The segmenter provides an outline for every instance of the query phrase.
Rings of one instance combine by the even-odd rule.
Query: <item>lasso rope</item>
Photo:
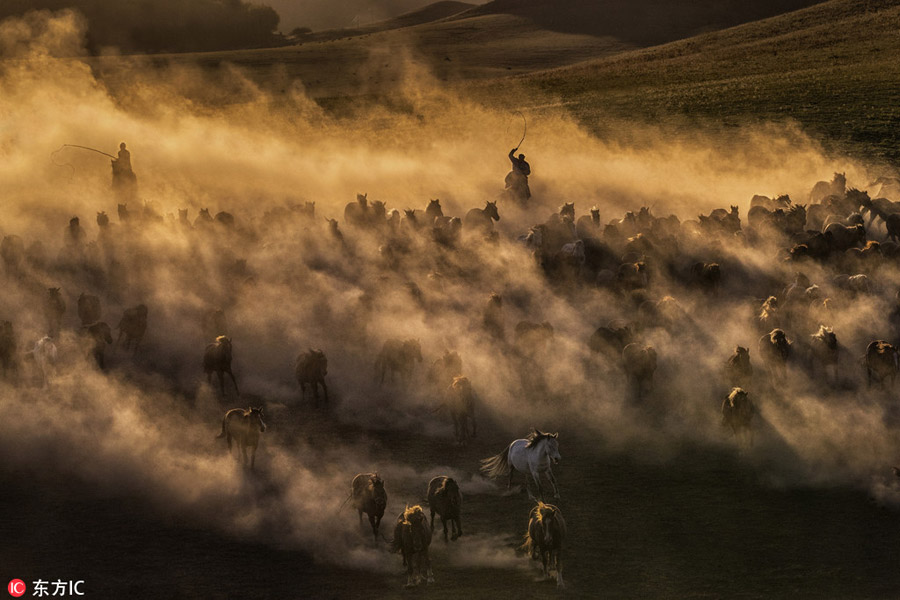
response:
[[[72,144],[63,144],[62,146],[50,154],[51,162],[54,166],[63,167],[68,167],[72,170],[69,178],[70,182],[74,176],[76,169],[71,163],[60,163],[56,161],[55,156],[65,148],[70,147],[84,149],[104,155],[115,160],[117,157],[97,149],[85,146]]]

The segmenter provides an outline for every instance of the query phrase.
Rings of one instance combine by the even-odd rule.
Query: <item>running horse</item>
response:
[[[249,460],[251,470],[255,464],[255,456],[259,441],[260,433],[266,431],[267,427],[263,420],[263,409],[251,407],[247,409],[239,408],[228,410],[223,419],[221,432],[216,439],[225,438],[228,445],[229,453],[231,453],[233,440],[236,440],[242,456],[242,464],[246,465],[248,458],[246,449],[250,448],[251,452]]]
[[[412,507],[408,506],[399,516],[394,531],[394,538],[391,544],[391,551],[400,552],[403,558],[403,563],[407,568],[408,577],[406,587],[413,587],[424,579],[429,583],[435,583],[428,550],[432,539],[432,533],[428,526],[428,520],[421,506],[417,505]]]
[[[513,471],[518,471],[526,475],[526,490],[530,497],[534,498],[528,486],[528,476],[530,475],[537,487],[539,495],[543,501],[543,487],[541,483],[542,476],[546,476],[551,484],[555,499],[560,497],[556,480],[552,471],[551,464],[558,464],[561,458],[558,446],[558,433],[544,433],[534,428],[527,438],[513,441],[507,449],[492,457],[482,460],[481,470],[487,477],[496,479],[504,475],[508,476],[507,488],[511,487]]]
[[[524,545],[522,549],[531,556],[532,560],[541,559],[545,578],[550,578],[549,571],[551,566],[555,567],[557,585],[560,589],[565,587],[562,572],[562,552],[564,548],[566,533],[566,524],[561,512],[556,506],[539,502],[530,512],[530,519]]]

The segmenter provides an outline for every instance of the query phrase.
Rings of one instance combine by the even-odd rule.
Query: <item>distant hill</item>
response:
[[[692,36],[702,32],[722,29],[807,7],[822,0],[557,0],[494,0],[486,4],[473,8],[458,18],[468,18],[480,15],[503,14],[526,18],[538,28],[565,33],[616,37],[624,42],[642,46],[655,45]]]
[[[672,116],[728,125],[744,122],[792,119],[857,154],[900,162],[900,38],[900,4],[894,0],[833,0],[795,12],[651,48],[626,52],[548,71],[532,73],[479,87],[487,102],[514,96],[523,104],[564,106],[588,126],[599,130],[609,117],[655,121]]]
[[[355,27],[310,32],[299,39],[304,42],[317,41],[324,41],[350,37],[354,37],[426,24],[457,15],[473,8],[478,5],[452,0],[442,0],[428,5],[416,10],[410,11],[389,19]]]

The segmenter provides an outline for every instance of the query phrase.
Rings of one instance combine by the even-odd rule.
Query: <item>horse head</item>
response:
[[[356,198],[358,203],[362,208],[366,208],[367,206],[367,193],[365,194],[357,194]]]
[[[426,209],[426,213],[434,214],[432,215],[436,216],[443,216],[443,214],[439,199],[431,199]]]
[[[484,210],[485,214],[493,220],[500,221],[500,216],[497,207],[497,201],[488,201]]]
[[[568,216],[574,219],[575,213],[575,208],[574,201],[570,203],[564,203],[564,205],[560,207],[559,212],[560,217],[564,217]]]
[[[260,432],[266,432],[267,427],[263,420],[263,407],[249,407],[249,415],[251,422],[254,421],[258,424]]]

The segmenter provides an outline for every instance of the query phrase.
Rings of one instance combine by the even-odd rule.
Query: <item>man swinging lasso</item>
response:
[[[505,184],[505,188],[514,198],[520,202],[524,202],[531,198],[531,194],[528,182],[528,177],[531,172],[530,165],[525,159],[525,154],[519,154],[517,158],[514,154],[518,151],[518,147],[511,149],[508,156],[512,164],[512,169],[506,177]]]

